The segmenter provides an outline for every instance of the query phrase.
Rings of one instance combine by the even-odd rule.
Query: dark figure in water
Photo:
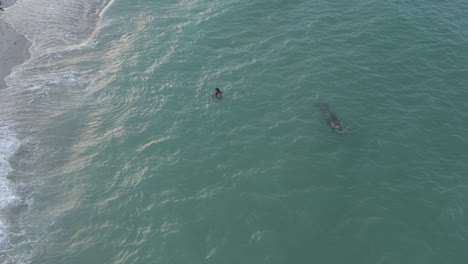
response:
[[[328,105],[329,104],[323,103],[317,103],[316,106],[319,107],[320,110],[326,122],[330,128],[336,131],[342,131],[343,129],[341,121],[338,118],[331,110]]]
[[[219,89],[220,88],[215,88],[215,90],[213,94],[212,93],[212,97],[218,98],[222,98],[223,91],[222,93]]]

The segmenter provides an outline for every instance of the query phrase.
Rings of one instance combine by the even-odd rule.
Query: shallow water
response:
[[[467,195],[467,121],[468,5],[463,1],[336,1],[332,3],[317,1],[114,1],[103,10],[105,2],[23,0],[6,12],[7,20],[34,42],[31,59],[6,79],[10,87],[1,91],[5,138],[17,147],[2,151],[2,167],[9,168],[0,175],[17,201],[3,206],[1,213],[0,258],[5,263],[206,263],[464,263],[468,260]],[[315,103],[326,101],[343,123],[344,131],[339,134],[328,129]],[[224,92],[223,100],[215,100],[210,96],[216,86]]]

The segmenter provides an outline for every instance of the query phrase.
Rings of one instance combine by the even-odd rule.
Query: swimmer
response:
[[[215,88],[215,90],[213,94],[212,93],[212,97],[218,98],[222,98],[223,91],[222,93],[219,89],[220,88]]]

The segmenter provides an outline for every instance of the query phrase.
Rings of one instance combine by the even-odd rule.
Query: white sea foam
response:
[[[20,143],[11,129],[10,130],[11,125],[4,121],[0,121],[0,191],[0,209],[5,205],[4,200],[6,202],[8,197],[14,197],[8,186],[7,182],[6,175],[12,171],[12,169],[8,161],[9,158],[16,152],[19,147]]]
[[[15,194],[7,177],[7,176],[12,170],[9,160],[14,154],[18,149],[20,145],[20,141],[16,137],[15,133],[12,131],[10,123],[4,121],[0,121],[0,253],[7,247],[9,243],[8,230],[8,226],[4,223],[2,211],[9,205],[19,200],[19,199]]]
[[[16,173],[23,175],[24,166],[38,183],[42,183],[42,178],[35,174],[35,158],[31,158],[36,150],[27,151],[31,141],[42,143],[41,137],[34,134],[38,122],[30,122],[35,116],[36,110],[50,111],[50,106],[57,107],[55,102],[63,102],[62,98],[68,98],[76,92],[80,92],[90,83],[84,76],[93,68],[88,65],[93,63],[92,58],[88,64],[81,59],[74,61],[69,59],[75,52],[79,52],[84,48],[92,48],[94,36],[100,27],[100,19],[108,6],[114,1],[106,0],[18,0],[15,5],[10,6],[8,12],[2,13],[2,18],[32,42],[30,59],[24,63],[13,68],[11,73],[5,80],[8,87],[1,92],[0,109],[0,263],[27,263],[30,248],[44,235],[46,228],[39,220],[31,224],[30,219],[36,220],[37,215],[31,204],[37,191],[37,184],[32,185],[31,182],[19,183],[8,178],[15,173],[10,160],[19,156],[21,170]],[[32,131],[26,131],[27,139],[23,139],[24,129]],[[21,218],[15,213],[21,210]],[[6,120],[19,120],[14,123]]]
[[[102,17],[109,7],[113,4],[115,0],[107,0],[105,3],[105,7],[103,8],[102,9],[99,13],[99,16]]]

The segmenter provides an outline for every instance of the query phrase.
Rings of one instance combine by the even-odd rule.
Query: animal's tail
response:
[[[322,111],[327,111],[329,108],[328,104],[324,102],[320,101],[319,100],[317,95],[317,100],[314,104],[314,106],[318,108]]]
[[[313,105],[319,108],[320,108],[321,103],[322,104],[319,100],[319,96],[317,93],[316,98],[316,100]]]

